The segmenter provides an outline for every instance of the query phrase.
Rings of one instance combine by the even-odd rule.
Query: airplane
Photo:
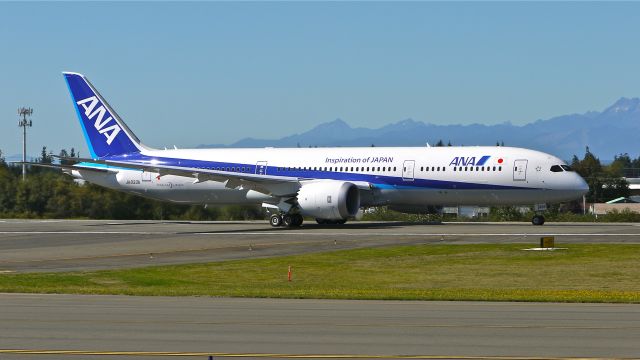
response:
[[[269,221],[273,227],[299,227],[305,216],[315,218],[319,224],[342,224],[354,217],[365,207],[388,206],[398,210],[453,205],[513,205],[536,204],[537,209],[544,209],[547,203],[570,201],[581,197],[589,191],[587,183],[561,159],[543,152],[521,148],[500,146],[392,147],[195,149],[154,149],[143,144],[83,74],[70,72],[63,73],[92,158],[60,158],[78,163],[71,165],[56,165],[74,177],[105,187],[154,199],[184,204],[222,205],[227,204],[260,204],[271,213]],[[531,220],[534,225],[544,225],[544,216],[538,211]]]

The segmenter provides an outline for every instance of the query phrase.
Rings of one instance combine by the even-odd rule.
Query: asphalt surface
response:
[[[79,358],[65,354],[19,355],[2,353],[8,349],[85,351],[83,358],[140,358],[145,354],[149,358],[162,358],[157,352],[170,352],[174,355],[191,354],[206,360],[206,354],[221,353],[237,356],[259,357],[271,354],[281,358],[300,356],[311,358],[330,355],[402,357],[410,355],[452,358],[478,357],[582,357],[587,358],[640,357],[640,306],[617,304],[554,304],[520,303],[304,300],[101,296],[0,294],[0,358]],[[134,357],[121,355],[128,351],[136,352]]]
[[[250,222],[192,222],[41,220],[0,220],[0,272],[28,272],[90,270],[215,261],[318,252],[343,249],[410,244],[441,243],[524,243],[536,246],[541,236],[556,236],[556,244],[571,243],[640,243],[640,224],[619,224],[549,223],[539,227],[524,223],[471,223],[411,224],[392,222],[355,222],[340,226],[324,226],[309,224],[297,229],[271,228],[266,221]]]
[[[538,358],[640,358],[640,306],[616,304],[548,304],[526,303],[356,301],[311,300],[142,297],[17,294],[0,294],[0,359],[155,359],[167,357],[220,358],[226,357],[332,359],[345,358],[453,358],[468,359],[489,358],[503,360]],[[344,249],[404,244],[453,243],[521,243],[535,246],[540,236],[554,235],[557,243],[640,243],[640,224],[547,224],[541,227],[524,224],[455,223],[423,225],[396,223],[354,223],[339,227],[308,225],[300,229],[273,229],[265,222],[138,222],[132,221],[0,220],[0,272],[64,271],[102,269],[263,257]]]

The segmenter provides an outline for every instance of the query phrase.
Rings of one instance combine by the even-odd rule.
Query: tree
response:
[[[623,154],[616,156],[616,160],[609,167],[603,167],[600,161],[590,150],[587,145],[583,159],[579,160],[577,156],[573,156],[571,165],[575,171],[579,173],[589,185],[589,192],[586,196],[587,201],[592,202],[599,202],[608,201],[616,198],[629,196],[630,193],[627,181],[622,178],[621,169],[630,159]]]
[[[599,159],[593,155],[590,151],[589,147],[587,145],[585,154],[582,160],[576,162],[577,158],[574,154],[574,159],[572,163],[574,170],[580,174],[583,178],[587,178],[595,175],[602,172],[602,166]]]
[[[620,154],[615,156],[613,161],[608,167],[608,172],[613,175],[621,177],[625,175],[625,169],[632,168],[632,160],[628,154],[629,153]]]
[[[40,156],[39,162],[43,164],[51,164],[53,159],[50,153],[47,153],[47,151],[46,146],[43,146],[41,153],[41,158]]]
[[[441,138],[436,144],[435,146],[438,147],[443,147],[444,145],[443,141],[442,140]]]
[[[70,160],[67,158],[75,158],[76,156],[74,148],[71,148],[71,152],[67,153],[66,149],[62,149],[59,154],[60,158],[61,156],[60,163],[62,165],[72,165],[78,163],[78,161]],[[66,158],[68,159],[63,159]]]

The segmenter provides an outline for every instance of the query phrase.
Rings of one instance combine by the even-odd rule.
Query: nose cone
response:
[[[583,196],[589,192],[589,186],[586,182],[581,176],[576,173],[575,176],[576,187],[576,191],[579,192],[579,196]]]

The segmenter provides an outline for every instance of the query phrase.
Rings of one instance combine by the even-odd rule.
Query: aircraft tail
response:
[[[94,159],[123,154],[139,152],[144,148],[138,139],[92,85],[85,76],[77,73],[63,72],[66,81],[90,152]]]

